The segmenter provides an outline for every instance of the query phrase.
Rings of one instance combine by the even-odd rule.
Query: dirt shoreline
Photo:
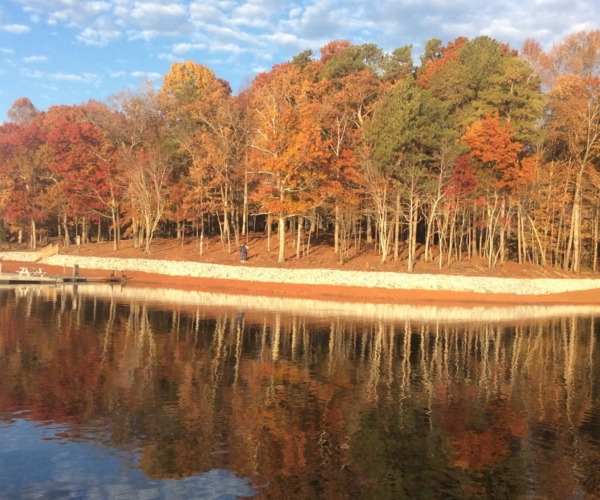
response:
[[[176,276],[138,271],[126,271],[127,285],[132,287],[145,286],[186,290],[199,290],[232,294],[237,295],[318,299],[339,302],[404,304],[434,304],[440,306],[472,306],[491,305],[508,307],[518,305],[600,305],[600,289],[595,289],[536,295],[531,295],[504,293],[481,293],[461,291],[372,288],[351,286],[320,285],[247,281],[186,276]],[[32,262],[6,260],[2,259],[2,272],[13,272],[23,266],[34,267]],[[35,267],[39,267],[49,274],[62,274],[64,267],[36,262]],[[81,274],[88,276],[108,276],[108,271],[101,269],[93,269],[81,266]]]

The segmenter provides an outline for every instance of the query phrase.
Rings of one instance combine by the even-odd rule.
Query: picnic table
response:
[[[41,268],[37,268],[30,271],[27,267],[20,267],[18,274],[21,276],[32,276],[30,275],[37,276],[44,276],[44,272]]]

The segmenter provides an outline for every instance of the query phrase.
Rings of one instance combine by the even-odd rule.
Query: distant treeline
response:
[[[417,243],[425,249],[419,258],[438,261],[440,266],[475,256],[486,258],[491,267],[510,259],[578,271],[583,266],[597,269],[600,232],[600,31],[577,32],[545,52],[535,40],[527,40],[520,51],[487,37],[458,38],[444,46],[438,38],[427,41],[419,66],[413,61],[411,45],[386,53],[374,44],[353,45],[347,41],[332,41],[321,49],[319,58],[308,50],[258,76],[238,96],[206,66],[191,62],[173,64],[159,91],[148,85],[112,96],[105,103],[92,101],[76,106],[56,106],[40,113],[26,96],[15,102],[0,130],[0,216],[4,229],[19,239],[27,237],[34,248],[43,235],[59,236],[67,247],[78,235],[82,241],[111,237],[117,250],[121,237],[133,237],[134,245],[150,253],[153,235],[168,228],[179,237],[190,231],[201,239],[206,231],[219,230],[224,244],[238,243],[258,215],[268,231],[276,224],[280,261],[285,260],[285,233],[293,230],[298,252],[323,220],[331,227],[332,247],[342,262],[352,257],[357,242],[377,247],[382,261],[407,257],[408,270],[414,267]]]

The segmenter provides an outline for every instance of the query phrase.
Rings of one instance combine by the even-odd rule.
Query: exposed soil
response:
[[[600,304],[600,290],[590,290],[542,295],[524,295],[459,292],[450,291],[398,290],[341,286],[326,286],[248,282],[179,276],[169,276],[140,272],[128,272],[128,286],[150,286],[184,289],[198,289],[237,294],[321,299],[356,302],[401,303],[434,303],[438,305],[527,304]],[[139,249],[134,249],[131,240],[122,240],[119,251],[114,251],[112,242],[93,243],[61,250],[60,254],[117,258],[144,258],[179,261],[190,261],[241,266],[268,267],[294,269],[327,269],[406,272],[406,260],[393,261],[382,264],[375,250],[365,249],[342,265],[329,242],[323,241],[312,245],[309,256],[296,260],[294,247],[291,242],[286,249],[288,258],[281,264],[277,262],[278,252],[276,237],[273,237],[271,251],[267,251],[267,241],[265,237],[252,236],[248,242],[250,249],[248,262],[241,264],[236,246],[232,243],[230,253],[222,245],[219,238],[205,239],[204,254],[199,256],[198,241],[189,238],[184,241],[172,239],[155,239],[152,244],[152,252],[149,256]],[[417,262],[413,273],[522,278],[576,278],[572,274],[550,268],[543,268],[529,264],[521,265],[511,262],[490,270],[485,259],[471,259],[453,263],[449,269],[445,266],[440,270],[435,262],[431,263]],[[3,271],[17,270],[19,263],[3,260]],[[105,276],[107,271],[86,269],[85,274],[91,276]],[[62,273],[62,267],[41,265],[49,273]],[[597,273],[583,272],[578,275],[583,278],[598,277]]]
[[[203,248],[203,255],[199,254],[198,239],[187,237],[182,245],[181,239],[154,239],[151,246],[151,255],[146,255],[143,250],[133,248],[133,240],[121,240],[119,251],[114,251],[112,242],[93,243],[82,245],[79,251],[74,244],[68,249],[61,248],[60,254],[120,258],[134,258],[138,257],[163,260],[186,261],[233,265],[295,269],[336,269],[345,270],[407,272],[407,260],[402,253],[397,261],[390,259],[384,265],[372,245],[366,245],[363,240],[361,251],[356,254],[352,249],[350,260],[341,264],[331,242],[324,238],[312,243],[308,257],[296,258],[295,245],[290,235],[286,248],[286,261],[278,264],[278,249],[277,234],[271,237],[271,251],[268,251],[267,237],[252,235],[247,242],[250,249],[247,263],[241,263],[238,248],[233,240],[231,244],[231,252],[221,242],[219,237],[205,238]],[[419,260],[424,248],[418,247],[417,252],[417,262],[412,273],[475,276],[487,276],[521,278],[575,278],[573,274],[552,268],[512,262],[490,269],[486,259],[476,258],[451,263],[449,268],[445,263],[441,270],[438,265],[437,252],[434,248],[434,261],[427,263]],[[587,278],[598,277],[598,273],[583,271],[578,276]]]

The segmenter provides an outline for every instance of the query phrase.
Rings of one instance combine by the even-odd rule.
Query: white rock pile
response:
[[[57,295],[62,294],[96,297],[132,303],[138,301],[145,304],[173,304],[200,307],[212,311],[222,308],[228,308],[237,311],[256,311],[287,315],[292,312],[296,315],[329,320],[334,316],[348,317],[373,321],[380,320],[409,321],[427,323],[467,323],[471,325],[490,323],[514,323],[526,320],[541,320],[554,317],[597,316],[600,312],[600,305],[516,305],[508,308],[500,306],[440,306],[433,304],[356,303],[298,298],[236,295],[195,290],[178,290],[162,288],[136,287],[119,287],[96,284],[90,284],[75,291],[72,287],[52,287],[44,290],[48,297],[55,300]]]
[[[39,259],[39,255],[34,252],[0,252],[0,260],[4,259],[5,260],[9,260],[21,262],[31,262],[35,261]]]
[[[484,277],[473,277],[446,275],[413,274],[393,272],[373,272],[320,269],[286,269],[234,266],[205,263],[142,259],[129,259],[56,255],[41,261],[46,264],[71,267],[77,263],[81,269],[94,269],[130,272],[135,271],[175,276],[181,276],[287,284],[333,285],[406,290],[430,290],[461,291],[481,293],[507,293],[523,295],[541,295],[571,291],[600,289],[600,279],[553,279],[549,278],[527,279]],[[0,252],[0,259],[15,260],[26,262],[36,260],[36,254],[29,252]]]

